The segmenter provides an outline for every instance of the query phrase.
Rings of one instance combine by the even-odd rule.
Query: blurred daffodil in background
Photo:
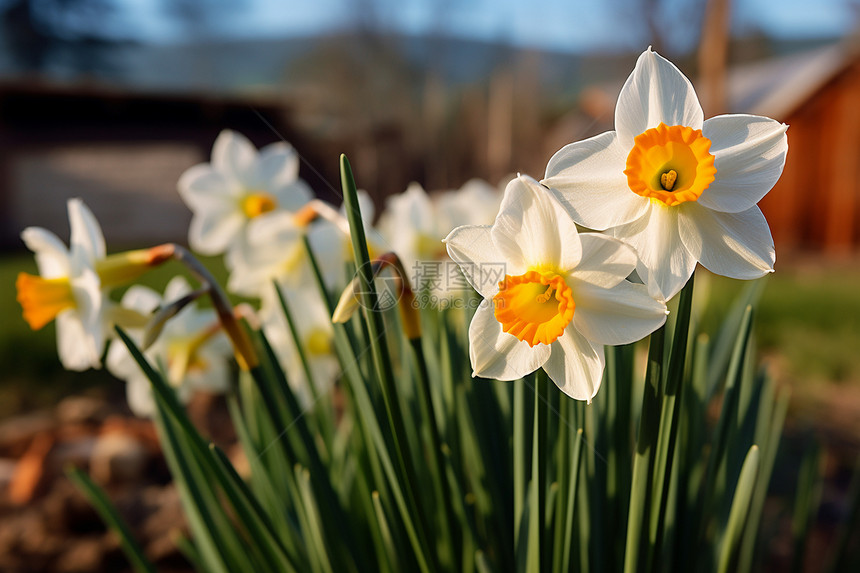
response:
[[[275,142],[258,151],[245,136],[229,129],[220,133],[213,146],[210,163],[198,164],[188,169],[178,180],[178,189],[181,197],[194,213],[189,230],[189,243],[193,250],[206,255],[226,254],[226,262],[231,268],[247,249],[247,230],[251,224],[271,214],[283,211],[296,212],[312,198],[312,192],[305,182],[299,178],[299,157],[294,148],[286,142]]]
[[[418,183],[412,183],[406,191],[387,200],[385,212],[380,217],[379,228],[390,250],[398,255],[416,290],[428,300],[437,302],[441,300],[464,294],[459,272],[455,265],[445,266],[450,260],[441,241],[453,228],[465,225],[482,225],[491,223],[496,215],[501,199],[500,191],[488,183],[479,179],[471,179],[458,189],[429,194]]]
[[[81,200],[73,199],[67,202],[71,234],[68,249],[54,233],[39,227],[29,227],[22,232],[22,238],[27,247],[34,252],[40,276],[20,273],[17,280],[18,299],[23,308],[24,318],[33,329],[39,329],[55,319],[59,357],[64,367],[71,370],[83,370],[101,365],[101,356],[108,326],[105,311],[104,293],[95,264],[106,257],[105,243],[100,226],[89,208]]]
[[[225,392],[229,387],[232,374],[230,364],[232,354],[229,342],[222,332],[214,310],[199,310],[193,303],[186,305],[166,323],[155,341],[145,352],[145,357],[164,371],[166,380],[175,390],[177,396],[182,403],[187,403],[195,389],[215,393]],[[106,359],[106,367],[113,374],[126,382],[127,399],[132,412],[141,417],[150,417],[154,415],[155,407],[151,384],[122,341],[115,340],[110,343]],[[137,285],[130,287],[121,300],[122,306],[148,316],[164,305],[180,299],[193,291],[184,277],[177,276],[170,281],[165,289],[163,297],[148,287]],[[139,345],[144,337],[143,329],[130,329],[129,334]]]

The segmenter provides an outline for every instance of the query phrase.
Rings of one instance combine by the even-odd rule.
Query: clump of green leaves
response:
[[[373,311],[378,308],[351,169],[342,157],[343,186],[362,296],[362,311],[345,324],[335,324],[334,347],[344,372],[336,389],[303,410],[263,333],[252,331],[260,362],[242,375],[228,405],[251,471],[247,478],[239,475],[221,450],[202,439],[161,375],[120,330],[121,336],[151,380],[157,403],[156,422],[164,451],[181,496],[192,535],[180,545],[199,571],[385,572],[406,571],[753,571],[761,556],[759,526],[789,399],[753,364],[751,290],[741,298],[712,338],[699,333],[691,318],[693,280],[682,290],[668,324],[650,336],[645,371],[637,366],[644,343],[608,349],[604,384],[591,405],[575,402],[556,390],[541,372],[512,383],[470,378],[467,342],[469,309],[421,310],[422,336],[407,340],[396,311]],[[143,572],[152,568],[117,517],[86,476],[74,474],[108,521],[119,530],[132,563]],[[803,539],[809,513],[798,512],[796,537]],[[317,271],[316,280],[331,312],[333,299]],[[282,309],[293,328],[293,314],[282,296]],[[808,497],[816,484],[810,477],[801,492]],[[305,376],[313,376],[303,356]]]

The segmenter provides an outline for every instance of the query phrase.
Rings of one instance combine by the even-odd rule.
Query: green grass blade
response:
[[[308,527],[305,532],[311,543],[312,550],[319,562],[322,573],[333,573],[333,568],[329,558],[329,551],[326,545],[322,522],[318,504],[310,483],[310,471],[296,466],[296,478],[307,518]],[[342,563],[354,563],[354,560],[340,558]]]
[[[477,573],[492,573],[493,570],[484,552],[479,549],[475,554],[475,564]]]
[[[346,382],[345,388],[369,448],[374,450],[369,456],[369,464],[372,469],[375,481],[380,484],[384,483],[389,486],[419,567],[423,571],[428,571],[429,567],[426,555],[428,549],[432,551],[420,538],[413,518],[414,514],[401,486],[402,482],[396,470],[386,443],[367,387],[362,379],[358,359],[354,358],[350,361],[351,350],[343,324],[335,326],[335,347],[343,369],[343,377]]]
[[[272,523],[254,495],[236,472],[226,455],[214,444],[210,444],[210,448],[217,463],[219,481],[226,496],[237,513],[238,521],[248,529],[250,536],[262,549],[268,563],[280,570],[291,571],[296,571],[296,567],[291,561],[287,550],[282,544]]]
[[[707,525],[714,512],[713,503],[720,497],[716,492],[721,489],[718,482],[718,473],[726,468],[726,454],[732,431],[736,424],[737,416],[738,388],[744,368],[744,363],[746,358],[753,315],[752,306],[747,306],[736,338],[725,385],[725,394],[715,434],[713,446],[707,460],[707,468],[702,489],[703,494],[701,504],[697,514],[699,542],[704,540]]]
[[[563,534],[562,538],[563,548],[561,552],[560,565],[554,571],[565,573],[570,571],[570,565],[572,549],[575,540],[574,535],[574,525],[573,521],[579,485],[579,477],[582,470],[581,465],[582,457],[583,431],[581,428],[577,430],[571,457],[570,478],[567,491],[567,504],[565,513]]]
[[[816,442],[807,452],[802,462],[799,474],[797,490],[791,528],[794,547],[794,552],[792,560],[792,570],[798,573],[803,572],[809,529],[818,512],[821,494],[821,480],[819,476],[822,456],[820,448]]]
[[[766,280],[757,280],[749,282],[723,322],[721,327],[711,345],[710,365],[706,389],[708,398],[714,395],[718,388],[720,380],[724,380],[729,370],[729,363],[734,353],[738,332],[744,328],[746,309],[754,305],[761,295],[767,282]]]
[[[82,492],[100,515],[102,519],[119,537],[121,546],[131,564],[138,573],[155,573],[155,567],[146,557],[142,549],[135,539],[127,525],[100,487],[94,483],[86,473],[73,466],[67,469],[66,473],[69,478]]]
[[[375,368],[378,375],[391,433],[390,437],[393,444],[407,500],[416,517],[417,533],[424,546],[431,549],[427,552],[429,569],[437,571],[435,544],[430,543],[429,520],[418,494],[418,481],[411,457],[404,441],[407,434],[392,370],[392,363],[381,313],[377,311],[379,307],[357,195],[357,191],[349,162],[343,154],[340,161],[344,204],[349,222],[354,256],[361,287],[361,303]]]
[[[547,396],[547,380],[540,369],[534,375],[534,415],[532,449],[532,468],[531,475],[529,529],[527,552],[528,558],[527,572],[532,573],[540,573],[543,560],[543,537],[545,521],[546,466]]]
[[[372,494],[372,501],[374,512],[376,519],[375,523],[377,527],[384,546],[384,554],[380,556],[380,560],[384,565],[385,570],[394,572],[399,570],[397,555],[394,542],[385,512],[380,499],[379,492],[375,491]]]
[[[443,530],[440,535],[443,546],[449,548],[449,554],[450,563],[456,562],[455,537],[460,529],[454,519],[450,489],[442,458],[440,430],[436,424],[436,414],[431,393],[429,377],[421,339],[415,339],[410,341],[417,364],[417,389],[421,415],[430,438],[430,443],[427,449],[430,459],[430,472],[427,472],[432,479],[434,488],[437,498],[436,502],[442,509]],[[440,563],[445,564],[444,555],[440,555]]]
[[[238,541],[230,530],[222,509],[217,501],[215,493],[206,479],[195,482],[201,472],[193,472],[194,456],[181,442],[178,436],[175,423],[169,416],[162,400],[157,397],[158,414],[156,418],[156,424],[159,431],[161,444],[183,502],[184,511],[189,523],[198,552],[207,570],[222,573],[232,572],[234,563],[239,570],[248,570],[235,561],[241,552],[237,549]]]
[[[301,535],[292,520],[287,517],[287,510],[292,506],[289,487],[285,486],[285,493],[279,495],[277,486],[273,483],[272,479],[283,476],[288,472],[288,468],[274,472],[267,470],[260,456],[259,449],[255,444],[246,423],[246,418],[241,415],[236,399],[231,397],[228,401],[228,405],[237,435],[251,469],[251,483],[255,491],[255,495],[263,506],[271,511],[270,515],[279,537],[282,541],[290,556],[290,561],[298,564],[305,563],[307,559],[304,545],[301,540]],[[279,453],[273,449],[267,455],[276,455]]]
[[[607,450],[606,485],[607,506],[606,511],[606,541],[613,544],[614,551],[608,551],[606,557],[608,571],[617,571],[621,566],[625,540],[617,532],[626,530],[627,510],[631,486],[630,479],[632,472],[632,408],[631,401],[633,377],[633,361],[634,345],[630,344],[614,347],[607,347],[607,408],[606,417],[609,446]]]
[[[694,274],[680,292],[678,307],[666,379],[666,390],[662,405],[659,426],[659,431],[653,465],[653,495],[649,533],[649,542],[652,549],[652,571],[660,561],[660,549],[663,543],[663,530],[668,493],[671,482],[672,468],[682,403],[682,385],[686,361],[694,281]]]
[[[527,450],[525,434],[528,422],[526,392],[525,381],[514,381],[513,422],[513,484],[514,496],[513,500],[514,510],[514,519],[513,538],[514,544],[517,548],[521,538],[520,531],[522,524],[524,512],[527,477]]]
[[[762,410],[768,410],[771,414],[765,421],[768,425],[762,442],[761,464],[755,490],[751,501],[747,526],[747,532],[742,541],[737,571],[741,573],[753,570],[753,564],[757,544],[760,540],[758,533],[762,514],[767,497],[767,493],[780,443],[780,439],[789,405],[790,394],[789,390],[783,390],[777,400],[775,406],[762,404]],[[772,403],[774,397],[770,392],[766,399]],[[772,384],[768,384],[768,388],[772,388]]]
[[[727,573],[735,560],[738,548],[746,523],[750,501],[754,490],[759,467],[760,453],[758,446],[753,445],[750,449],[743,464],[733,499],[727,527],[723,542],[719,560],[718,573]]]
[[[319,390],[308,357],[292,312],[288,303],[279,285],[275,282],[273,286],[277,294],[280,307],[283,313],[303,370],[309,388],[316,413],[321,418],[319,426],[323,433],[328,444],[331,437],[331,428],[333,428],[332,415],[328,402],[320,400]]]
[[[624,568],[625,573],[632,573],[646,570],[648,550],[643,547],[645,529],[649,521],[648,505],[650,501],[651,481],[651,464],[658,435],[662,396],[663,360],[665,333],[665,325],[651,334],[645,384],[640,419],[639,431],[634,459],[625,549]]]

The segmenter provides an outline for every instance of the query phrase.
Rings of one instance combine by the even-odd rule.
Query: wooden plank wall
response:
[[[789,151],[783,175],[775,188],[759,203],[769,222],[778,251],[816,251],[828,254],[850,254],[860,252],[860,60],[845,69],[783,120],[789,124]]]

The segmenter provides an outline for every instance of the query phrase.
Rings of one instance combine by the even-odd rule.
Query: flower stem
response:
[[[534,417],[532,455],[532,468],[529,516],[528,565],[526,570],[530,573],[538,573],[542,571],[543,547],[543,534],[545,527],[546,483],[546,443],[548,402],[547,397],[547,384],[546,377],[542,370],[538,370],[534,377]]]
[[[671,479],[674,454],[680,416],[682,381],[686,359],[694,281],[694,274],[682,289],[680,295],[670,357],[667,372],[665,398],[663,399],[653,476],[654,489],[652,493],[655,497],[651,506],[652,510],[649,533],[649,539],[652,550],[652,570],[659,563],[665,519],[665,514]]]
[[[649,518],[648,504],[651,485],[651,463],[658,436],[658,425],[663,395],[662,387],[663,353],[665,338],[665,324],[651,334],[639,429],[634,459],[629,508],[624,568],[624,573],[632,573],[646,570],[646,563],[647,552],[641,552],[641,545],[643,538],[643,528]]]
[[[430,547],[428,553],[430,570],[437,570],[435,545],[429,545],[429,524],[426,513],[418,495],[418,481],[408,449],[408,445],[404,441],[407,435],[393,374],[391,356],[386,338],[382,315],[378,310],[378,303],[363,225],[361,218],[355,183],[349,162],[345,155],[341,155],[341,175],[344,200],[350,227],[356,270],[361,283],[363,313],[368,330],[368,338],[390,427],[391,436],[409,504],[417,513],[418,533],[424,547]]]
[[[184,265],[193,276],[201,283],[202,287],[207,290],[219,320],[233,346],[235,355],[240,368],[246,371],[250,371],[259,365],[259,359],[248,334],[240,325],[226,294],[207,268],[186,249],[176,244],[172,244],[172,257]]]

